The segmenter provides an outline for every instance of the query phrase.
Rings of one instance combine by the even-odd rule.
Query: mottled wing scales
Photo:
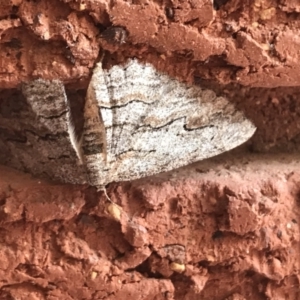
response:
[[[54,134],[68,132],[68,136],[66,138],[72,145],[79,159],[82,160],[79,142],[76,136],[70,108],[63,83],[58,80],[50,81],[39,79],[23,85],[22,90],[28,102],[40,121],[45,126]]]
[[[59,178],[66,182],[81,183],[85,181],[81,166],[82,162],[82,157],[80,143],[76,136],[69,104],[63,83],[58,80],[49,81],[49,80],[38,79],[22,85],[22,91],[32,111],[36,117],[36,123],[35,128],[30,131],[26,132],[28,142],[23,151],[24,159],[29,151],[33,159],[27,159],[27,167],[30,172],[36,175],[47,174],[53,178]],[[18,147],[15,152],[18,153]]]
[[[106,133],[99,105],[99,99],[108,99],[108,92],[101,64],[98,64],[95,69],[94,73],[88,88],[84,112],[84,123],[82,139],[82,151],[84,158],[84,162],[86,166],[86,169],[90,184],[99,187],[103,186],[99,179],[100,175],[107,166],[107,142]],[[94,87],[97,86],[97,89]]]
[[[158,72],[149,64],[143,64],[131,59],[125,66],[116,66],[105,72],[100,65],[96,66],[89,88],[87,103],[91,103],[98,106],[94,113],[100,117],[90,126],[99,129],[99,137],[93,136],[103,144],[104,131],[106,135],[106,164],[103,158],[103,151],[94,156],[86,155],[86,159],[92,167],[92,185],[101,186],[113,181],[130,180],[166,171],[225,152],[245,142],[253,135],[255,128],[253,124],[226,99],[218,96],[211,90],[204,90],[196,86],[188,86]],[[87,120],[93,115],[87,104],[85,114]]]

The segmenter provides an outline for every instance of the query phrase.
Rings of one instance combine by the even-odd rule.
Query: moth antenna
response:
[[[115,204],[110,198],[107,193],[105,185],[104,187],[103,185],[100,189],[103,191],[108,201],[114,204]]]
[[[127,220],[127,221],[131,220],[131,219],[127,213],[123,210],[123,208],[111,200],[107,193],[106,188],[105,186],[101,186],[97,189],[100,191],[101,189],[104,193],[108,201],[114,206],[111,207],[115,207],[109,212],[115,216],[118,220],[120,220],[120,216],[121,212],[126,216]],[[116,212],[119,216],[117,218],[116,216]]]
[[[99,62],[102,63],[105,56],[105,50],[103,50],[100,56],[100,58]]]

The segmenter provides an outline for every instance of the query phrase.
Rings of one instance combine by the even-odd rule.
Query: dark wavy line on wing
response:
[[[139,102],[144,104],[149,105],[153,104],[155,101],[151,102],[148,103],[138,99],[133,99],[135,100],[132,100],[122,105],[116,105],[109,107],[103,106],[99,106],[101,110],[102,109],[112,109],[125,107],[130,104],[134,102],[138,102],[137,103]]]
[[[2,134],[2,135],[6,141],[12,141],[22,143],[26,143],[27,141],[27,133],[29,133],[34,136],[35,136],[44,141],[50,140],[51,141],[55,141],[59,139],[60,137],[67,138],[69,137],[69,134],[65,131],[59,132],[55,134],[56,133],[46,133],[45,135],[41,135],[31,130],[27,129],[22,131],[23,135],[23,139],[17,138],[11,137],[13,136],[7,137],[6,138],[5,134]],[[1,136],[1,132],[0,134]]]
[[[68,110],[65,110],[58,115],[45,116],[43,115],[37,115],[38,117],[49,120],[53,119],[60,118],[64,115],[68,113]]]
[[[192,128],[187,128],[186,120],[187,116],[183,116],[172,120],[163,125],[156,127],[154,127],[149,124],[140,126],[136,126],[136,130],[144,127],[151,128],[153,131],[162,129],[163,128],[170,125],[175,122],[179,120],[184,119],[185,123],[183,126],[184,130],[188,131],[192,131],[209,127],[214,127],[216,126],[211,124],[203,125],[198,127]],[[115,127],[120,127],[126,125],[130,125],[134,126],[136,124],[130,123],[124,123],[120,124],[115,124],[112,126],[104,127],[107,129]]]
[[[152,105],[154,102],[158,101],[157,100],[150,102],[146,102],[142,100],[138,99],[132,99],[134,100],[129,100],[131,101],[124,103],[126,104],[116,105],[115,105],[108,107],[102,105],[98,107],[101,109],[112,109],[125,107],[130,104],[135,102],[139,103],[138,102],[148,105]],[[190,99],[196,99],[194,98],[187,98]]]

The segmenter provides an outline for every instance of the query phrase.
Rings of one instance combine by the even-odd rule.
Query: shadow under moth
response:
[[[104,70],[99,62],[95,68],[87,92],[84,109],[84,122],[82,136],[76,137],[70,106],[63,83],[57,80],[50,81],[39,79],[23,85],[22,92],[35,116],[32,129],[26,131],[26,143],[31,145],[30,151],[22,151],[22,147],[14,146],[18,167],[37,176],[43,175],[66,182],[77,183],[86,183],[101,188],[113,181],[127,181],[171,170],[204,159],[214,156],[234,148],[248,140],[256,130],[255,126],[224,97],[217,97],[214,91],[194,86],[189,86],[158,72],[152,65],[141,63],[133,58],[124,65],[117,65],[108,70]],[[11,144],[16,141],[6,141]],[[37,132],[43,131],[42,135]]]

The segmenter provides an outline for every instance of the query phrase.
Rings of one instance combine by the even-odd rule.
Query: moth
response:
[[[77,172],[69,171],[58,177],[67,182],[80,183],[87,182],[91,185],[101,189],[110,182],[119,181],[128,181],[172,170],[185,165],[214,156],[234,148],[248,140],[254,133],[256,129],[254,125],[224,97],[218,97],[214,91],[193,85],[187,85],[160,73],[150,63],[142,63],[135,59],[131,59],[124,65],[117,65],[108,70],[103,69],[101,62],[96,65],[87,91],[84,112],[84,122],[82,135],[77,138],[73,125],[71,112],[63,84],[59,81],[46,81],[40,79],[23,85],[23,93],[36,114],[38,121],[46,124],[51,114],[60,106],[60,113],[55,112],[55,126],[48,126],[49,131],[57,131],[60,127],[60,136],[57,141],[63,137],[69,153],[73,152],[73,158],[80,169],[82,165],[85,174],[79,176]],[[48,173],[47,168],[51,169],[51,163],[43,165],[44,173]],[[35,174],[35,168],[31,166],[29,171]],[[39,165],[39,157],[36,157],[36,164]],[[47,111],[48,117],[41,118]],[[47,86],[47,92],[42,92]]]

